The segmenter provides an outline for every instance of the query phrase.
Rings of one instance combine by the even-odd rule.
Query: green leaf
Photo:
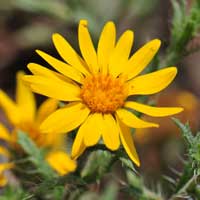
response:
[[[61,20],[65,21],[70,20],[68,19],[72,17],[72,13],[71,11],[66,4],[59,1],[59,2],[52,0],[45,1],[35,0],[15,0],[14,2],[13,0],[13,5],[18,8],[19,8],[28,12],[32,12],[41,13],[48,15],[52,17],[55,17]]]
[[[8,186],[4,188],[3,192],[0,197],[0,200],[32,200],[34,196],[35,195],[29,194],[26,192],[21,189],[23,188],[17,187],[17,189],[15,185],[15,187],[9,186]]]
[[[63,186],[57,185],[59,186],[55,186],[53,190],[53,195],[54,199],[60,199],[62,197],[65,190],[65,187]]]
[[[128,181],[129,185],[134,186],[134,187],[139,189],[143,184],[143,182],[141,178],[130,170],[128,170],[127,169],[126,174]]]
[[[189,146],[193,146],[194,142],[194,137],[189,125],[189,123],[186,123],[185,125],[181,123],[178,119],[174,118],[172,118],[172,119],[177,126],[178,126],[181,131],[183,137],[186,141]]]
[[[186,9],[185,8],[185,1],[181,1],[181,3],[177,2],[179,1],[174,0],[172,1],[171,1],[173,9],[172,27],[172,40],[176,38],[180,35],[180,32],[179,32],[183,27],[185,24],[186,15],[185,14]]]
[[[126,167],[133,171],[137,173],[137,172],[132,161],[128,158],[122,157],[119,158],[122,163],[122,166],[125,167]]]
[[[84,168],[81,173],[81,175],[84,179],[88,181],[97,180],[101,178],[104,174],[104,173],[108,172],[111,166],[112,166],[111,164],[113,159],[113,155],[110,152],[102,150],[98,150],[96,151],[91,153]]]
[[[37,167],[37,171],[46,178],[52,178],[56,176],[56,174],[45,160],[45,155],[46,151],[43,149],[38,148],[36,144],[29,138],[27,134],[20,130],[19,129],[17,133],[18,137],[18,144],[22,147],[25,152],[29,156],[29,160]]]
[[[117,195],[118,187],[117,188],[116,184],[112,183],[109,185],[108,185],[106,189],[101,196],[99,200],[113,200],[117,199]]]
[[[188,162],[184,167],[184,169],[182,175],[179,179],[176,186],[175,191],[175,192],[179,194],[180,193],[187,192],[189,187],[190,187],[191,183],[195,181],[196,177],[200,175],[200,135],[198,132],[195,137],[191,130],[189,125],[187,122],[185,125],[181,123],[178,119],[174,118],[173,119],[173,120],[178,127],[180,128],[182,135],[186,142],[187,146],[188,158],[189,158]]]
[[[189,125],[187,122],[185,125],[181,123],[178,119],[174,118],[172,118],[176,125],[180,128],[182,135],[185,140],[188,147],[188,149],[187,150],[190,158],[194,163],[194,165],[197,165],[199,173],[200,173],[200,133],[198,132],[195,137],[191,130]]]
[[[94,200],[94,199],[98,200],[99,197],[100,196],[93,192],[86,192],[84,193],[80,196],[78,200]]]
[[[38,156],[36,155],[40,154],[40,151],[38,147],[37,149],[37,147],[33,141],[29,138],[27,134],[20,130],[19,129],[17,133],[18,135],[18,142],[25,152],[29,155],[34,155]]]
[[[188,9],[187,2],[186,0],[172,0],[173,11],[172,20],[171,18],[172,23],[171,32],[170,43],[166,51],[166,57],[163,59],[162,57],[162,65],[166,66],[167,65],[173,65],[177,63],[185,56],[194,51],[200,49],[197,47],[194,49],[190,48],[190,49],[186,48],[188,47],[188,43],[196,36],[197,36],[200,25],[200,5],[199,1],[194,1]]]

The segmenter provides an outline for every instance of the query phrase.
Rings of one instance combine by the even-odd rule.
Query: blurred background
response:
[[[135,34],[135,39],[133,52],[145,43],[151,39],[158,38],[162,40],[162,46],[158,54],[162,56],[169,43],[172,12],[172,8],[171,1],[167,0],[95,0],[30,0],[0,0],[0,88],[6,91],[10,96],[14,96],[15,92],[15,75],[18,70],[23,70],[29,73],[25,66],[30,62],[34,62],[49,66],[35,53],[35,49],[41,49],[58,58],[59,57],[53,45],[51,38],[52,34],[57,32],[63,35],[79,53],[77,38],[77,25],[80,19],[87,19],[89,22],[89,27],[94,43],[97,44],[99,35],[102,28],[106,21],[111,20],[115,22],[118,36],[126,29],[134,30]],[[161,119],[156,119],[161,125],[159,129],[153,129],[137,130],[134,135],[135,140],[139,153],[142,164],[139,170],[144,177],[148,184],[150,184],[160,178],[161,174],[165,174],[170,175],[169,166],[176,166],[176,168],[181,170],[181,162],[179,156],[184,156],[184,146],[179,134],[179,130],[170,119]],[[200,52],[196,51],[183,59],[176,64],[179,69],[179,73],[173,84],[161,94],[151,97],[150,101],[160,106],[182,106],[186,109],[183,113],[177,116],[184,122],[189,121],[194,132],[199,129],[199,112],[200,78],[199,80],[200,69],[199,62]],[[188,45],[193,46],[200,44],[200,38],[197,37]],[[4,122],[4,116],[0,111],[0,120]],[[187,1],[188,10],[192,1]],[[155,122],[155,119],[150,120]]]

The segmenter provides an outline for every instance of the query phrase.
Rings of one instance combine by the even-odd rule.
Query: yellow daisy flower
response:
[[[0,107],[2,108],[11,124],[13,125],[13,129],[11,133],[0,123],[0,138],[8,143],[10,147],[15,149],[16,151],[19,150],[19,146],[17,144],[17,130],[21,130],[28,134],[36,144],[40,147],[50,147],[50,152],[47,156],[46,161],[52,160],[48,163],[60,174],[68,173],[75,170],[76,166],[75,161],[70,159],[67,154],[63,151],[64,147],[64,135],[62,134],[57,135],[53,133],[42,134],[39,129],[39,127],[44,120],[53,112],[55,111],[57,107],[58,101],[54,99],[47,99],[36,111],[36,102],[33,94],[29,87],[26,86],[22,80],[23,72],[18,72],[17,77],[16,99],[16,103],[4,92],[0,89]],[[10,155],[9,151],[5,147],[0,146],[0,154],[9,159]],[[60,162],[55,168],[53,162],[58,162],[55,158],[55,154],[61,154],[63,163]],[[0,167],[7,166],[5,163],[1,163]],[[1,175],[1,169],[0,172]]]
[[[129,110],[135,110],[151,116],[169,116],[181,112],[182,108],[157,108],[141,104],[127,98],[134,95],[148,95],[160,92],[170,84],[176,75],[177,71],[176,67],[171,67],[147,74],[138,76],[148,64],[160,47],[160,40],[156,39],[149,42],[130,57],[129,57],[133,41],[133,33],[130,29],[123,33],[117,43],[115,26],[113,22],[108,22],[103,29],[98,43],[97,52],[96,51],[89,33],[86,20],[81,20],[79,24],[78,33],[78,39],[81,52],[83,58],[81,58],[64,38],[58,34],[53,34],[53,42],[58,52],[64,61],[61,61],[49,55],[42,51],[38,50],[36,52],[59,73],[55,72],[35,63],[31,63],[27,66],[34,75],[25,76],[24,79],[29,85],[34,92],[63,101],[67,102],[66,106],[54,112],[40,126],[42,132],[68,132],[79,127],[72,149],[72,157],[77,158],[87,147],[95,145],[102,136],[102,138],[107,148],[111,150],[117,150],[121,142],[130,158],[139,166],[140,164],[129,128],[137,128],[158,127],[158,124],[147,122],[140,119]]]

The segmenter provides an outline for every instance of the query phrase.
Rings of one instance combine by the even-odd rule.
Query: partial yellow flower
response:
[[[29,87],[25,85],[21,77],[24,76],[24,72],[18,72],[17,75],[16,101],[15,103],[4,91],[0,90],[0,107],[2,108],[11,124],[14,127],[11,133],[0,123],[0,139],[5,141],[9,144],[11,148],[18,150],[17,139],[17,130],[21,130],[28,134],[36,144],[40,147],[49,147],[50,152],[57,150],[60,154],[65,155],[63,162],[67,162],[64,164],[69,164],[73,163],[76,165],[75,161],[71,160],[70,159],[67,154],[63,151],[64,147],[64,135],[57,132],[46,133],[42,133],[39,129],[42,122],[53,112],[57,109],[58,101],[54,99],[48,99],[42,103],[38,110],[36,108],[36,102],[33,94]],[[5,148],[0,146],[0,154],[9,159],[10,157],[10,152]],[[74,170],[76,168],[70,168],[65,171],[67,173]],[[54,169],[54,166],[51,161],[51,165]],[[64,172],[63,168],[61,174],[65,173]],[[54,162],[57,162],[55,158]]]
[[[7,161],[5,162],[1,162],[0,165],[0,187],[4,187],[7,184],[8,180],[5,174],[5,171],[10,169],[14,167],[13,163],[9,162],[8,161],[10,157],[10,153],[5,147],[1,146],[0,147],[0,157],[4,157]],[[7,129],[0,123],[0,139],[4,140],[5,141],[9,141],[11,139],[10,134],[9,134]]]
[[[58,172],[61,176],[67,174],[68,172],[75,171],[76,167],[76,163],[67,156],[67,154],[61,151],[53,151],[49,153],[46,158],[47,162]]]
[[[79,24],[78,33],[78,38],[82,59],[64,38],[58,34],[53,34],[53,42],[58,52],[64,61],[61,61],[39,50],[35,51],[58,72],[55,72],[35,63],[31,63],[27,66],[34,75],[25,76],[24,79],[29,85],[34,92],[63,101],[67,102],[67,105],[51,114],[41,125],[41,130],[48,133],[53,132],[68,132],[79,127],[72,149],[72,157],[76,158],[84,151],[86,147],[95,145],[102,138],[107,148],[111,150],[117,150],[121,142],[130,158],[139,166],[140,164],[132,138],[130,128],[137,128],[158,127],[158,124],[144,121],[138,118],[131,110],[135,110],[151,116],[169,116],[181,112],[182,108],[157,108],[135,102],[127,99],[134,95],[146,95],[158,93],[169,85],[176,75],[177,71],[176,67],[170,67],[145,75],[138,76],[149,63],[160,47],[160,40],[154,39],[146,44],[134,54],[130,57],[134,35],[132,31],[128,30],[123,33],[116,43],[116,30],[113,22],[108,22],[103,28],[96,51],[89,33],[86,20],[81,20]]]
[[[0,163],[0,187],[3,187],[7,184],[8,180],[5,174],[4,174],[6,170],[8,170],[12,168],[13,168],[14,164],[13,166],[13,163],[6,162],[4,163]]]
[[[23,83],[22,76],[25,74],[22,72],[18,72],[17,75],[16,99],[15,103],[4,91],[0,90],[0,106],[3,110],[7,117],[9,121],[13,126],[13,130],[11,135],[11,139],[15,144],[17,139],[16,136],[16,130],[20,129],[27,133],[34,141],[38,146],[46,147],[47,146],[54,146],[59,145],[63,142],[62,139],[63,139],[61,135],[57,136],[54,134],[41,134],[39,127],[42,121],[57,108],[58,101],[54,99],[47,99],[39,108],[37,112],[36,107],[36,102],[33,94],[29,87],[28,87]]]

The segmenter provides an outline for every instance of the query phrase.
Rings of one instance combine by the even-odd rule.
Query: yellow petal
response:
[[[92,113],[94,114],[90,114],[88,118],[86,120],[82,125],[80,128],[83,133],[84,140],[84,144],[87,146],[92,146],[96,144],[99,140],[101,135],[100,127],[101,129],[101,123],[102,115],[99,113]]]
[[[132,80],[128,82],[129,91],[129,95],[142,95],[153,94],[159,92],[164,89],[172,82],[175,77],[177,73],[177,68],[175,67],[169,67],[165,69],[164,69],[151,73],[137,77]]]
[[[134,144],[132,136],[130,130],[130,128],[129,128],[120,121],[116,115],[117,120],[117,124],[119,129],[120,135],[120,137],[122,144],[131,160],[138,166],[140,166],[140,163],[138,155]]]
[[[3,187],[7,184],[8,180],[7,179],[4,175],[5,174],[0,174],[0,187]]]
[[[22,119],[23,121],[27,121],[31,122],[33,121],[35,117],[36,107],[36,103],[35,98],[33,92],[29,89],[31,88],[27,87],[22,79],[25,73],[23,72],[18,72],[17,75],[17,80],[16,97],[16,101],[17,105],[20,110]]]
[[[117,43],[117,44],[112,54],[111,55],[109,65],[109,73],[116,77],[124,70],[125,64],[126,63],[128,62],[129,55],[132,47],[133,41],[133,37],[134,35],[132,31],[128,30],[125,32],[124,32]]]
[[[52,113],[57,109],[58,105],[58,100],[52,99],[48,99],[42,103],[39,108],[37,113],[36,120],[39,124],[40,123]]]
[[[60,81],[56,81],[47,77],[45,77],[34,75],[27,75],[23,77],[24,80],[29,83],[31,89],[35,92],[52,98],[65,101],[75,101],[80,100],[80,89],[79,87],[69,83],[60,79]]]
[[[115,120],[111,114],[104,114],[102,122],[102,135],[104,142],[105,145],[111,150],[116,150],[118,149],[120,144],[119,137],[119,131],[117,127],[116,121]]]
[[[21,119],[21,116],[20,111],[17,106],[8,95],[1,90],[0,91],[0,107],[2,108],[10,122],[15,125],[19,123]]]
[[[27,67],[28,67],[31,72],[35,75],[37,75],[47,77],[51,79],[55,79],[53,80],[57,81],[63,80],[70,83],[75,84],[75,82],[65,76],[63,76],[63,75],[51,70],[50,70],[47,68],[35,63],[29,63]]]
[[[72,103],[65,107],[58,110],[53,113],[42,123],[40,128],[43,133],[47,132],[65,133],[70,131],[76,128],[81,124],[82,124],[85,119],[86,119],[90,112],[90,111],[84,104],[80,103]]]
[[[7,141],[10,141],[11,137],[9,131],[3,126],[4,125],[0,123],[0,139]]]
[[[53,34],[52,38],[55,46],[58,52],[63,59],[73,67],[84,74],[84,75],[88,75],[89,73],[86,66],[85,62],[82,59],[71,46],[61,35],[56,33],[57,34]]]
[[[82,130],[84,129],[80,128],[82,127],[81,125],[78,131],[77,134],[73,143],[71,157],[74,159],[76,159],[85,151],[86,147],[83,140],[84,134],[83,136],[84,132]]]
[[[86,62],[90,70],[90,72],[95,73],[97,73],[99,70],[99,66],[98,66],[96,50],[95,49],[87,27],[88,24],[86,20],[80,20],[78,32],[78,35],[79,45],[82,55]]]
[[[58,174],[62,176],[67,174],[67,173],[75,171],[76,167],[76,163],[75,161],[70,159],[69,157],[65,152],[61,151],[52,151],[47,155],[46,160],[49,164]]]
[[[116,31],[115,26],[113,22],[107,22],[103,29],[99,40],[97,54],[98,58],[98,62],[100,69],[101,72],[105,74],[108,72],[108,65],[110,57],[111,54],[114,49],[115,45],[116,35]]]
[[[135,102],[131,101],[129,101],[125,103],[124,107],[130,108],[143,113],[151,116],[160,117],[168,116],[176,114],[184,110],[182,109],[184,108],[176,107],[156,107],[150,106]]]
[[[119,120],[123,122],[123,123],[129,127],[136,128],[144,128],[153,127],[157,127],[160,125],[144,121],[135,116],[134,114],[124,109],[119,109],[116,111],[118,118],[119,116]]]
[[[160,40],[156,39],[154,39],[146,44],[135,53],[133,55],[129,60],[124,66],[125,66],[123,69],[123,75],[126,75],[127,79],[128,80],[129,80],[136,76],[141,72],[142,72],[144,68],[148,65],[153,58],[154,56],[157,52],[161,44]]]
[[[4,156],[8,158],[10,157],[10,152],[5,148],[1,146],[0,147],[0,155]]]
[[[14,167],[14,164],[12,163],[0,163],[0,174],[4,172],[6,170],[10,169]]]
[[[42,51],[38,50],[35,51],[45,60],[56,70],[65,76],[73,80],[79,82],[77,83],[82,83],[83,75],[81,73],[71,66],[51,56]]]

